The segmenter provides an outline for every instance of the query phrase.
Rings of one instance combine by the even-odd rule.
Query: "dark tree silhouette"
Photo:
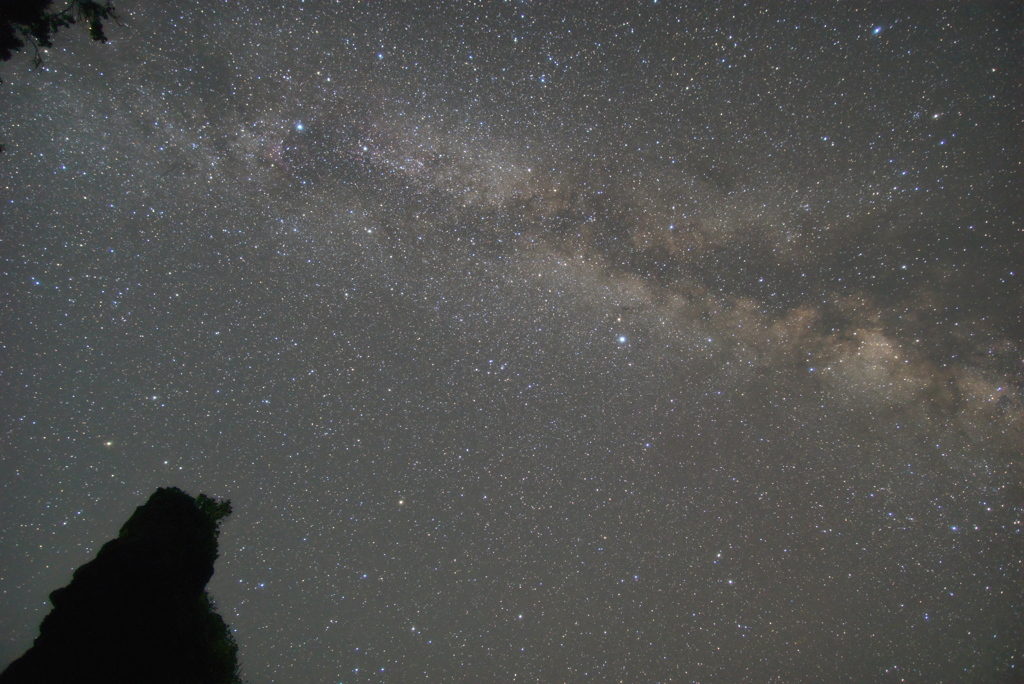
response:
[[[53,0],[0,0],[0,61],[9,61],[14,53],[25,47],[26,43],[33,47],[33,59],[36,67],[43,65],[40,48],[52,47],[52,38],[59,30],[81,22],[87,24],[89,33],[93,40],[106,42],[107,38],[103,30],[103,21],[113,20],[116,24],[118,18],[111,0],[69,0],[66,6],[58,11],[52,11]],[[4,145],[0,144],[0,155],[5,151]]]
[[[64,8],[58,11],[52,11],[53,0],[0,0],[0,61],[7,61],[28,43],[34,47],[34,59],[37,66],[43,63],[38,49],[52,47],[52,38],[59,30],[81,22],[86,23],[91,39],[103,42],[107,40],[103,30],[103,21],[118,21],[115,9],[110,0],[99,2],[95,0],[70,0]]]
[[[103,545],[96,558],[77,569],[70,584],[50,594],[54,609],[45,617],[33,646],[0,675],[0,684],[115,682],[122,684],[166,684],[185,682],[200,684],[239,684],[236,645],[223,619],[217,614],[205,588],[213,573],[220,522],[232,512],[230,504],[200,494],[196,499],[177,488],[160,488],[126,521],[117,538]]]

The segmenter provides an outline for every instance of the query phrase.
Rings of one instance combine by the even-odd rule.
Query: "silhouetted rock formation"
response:
[[[235,645],[222,618],[216,613],[204,589],[214,571],[219,520],[230,514],[230,502],[218,502],[201,494],[196,499],[176,488],[158,489],[143,506],[139,506],[122,528],[117,538],[103,545],[96,558],[77,569],[70,584],[50,594],[54,609],[44,618],[33,646],[0,675],[0,684],[61,684],[65,682],[107,682],[121,684],[238,683]]]

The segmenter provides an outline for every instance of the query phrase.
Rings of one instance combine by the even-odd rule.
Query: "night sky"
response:
[[[0,258],[0,418],[0,667],[30,646],[52,590],[66,583],[158,485],[232,499],[211,592],[238,640],[244,676],[252,682],[1024,682],[1024,234],[1022,230],[1022,6],[1015,2],[364,2],[123,1],[107,45],[90,42],[83,29],[63,30],[39,70],[25,53],[0,68]]]

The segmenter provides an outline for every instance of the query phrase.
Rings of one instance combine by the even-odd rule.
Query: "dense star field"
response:
[[[237,640],[249,682],[1016,682],[1024,679],[1024,467],[1021,4],[1014,2],[367,2],[225,2],[125,0],[103,46],[76,29],[62,32],[39,70],[24,53],[0,68],[0,183],[3,430],[0,457],[0,667],[30,646],[48,600],[158,485],[232,499],[211,591]]]

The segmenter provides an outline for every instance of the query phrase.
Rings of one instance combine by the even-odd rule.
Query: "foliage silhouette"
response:
[[[201,494],[195,498],[176,488],[160,488],[137,509],[121,529],[117,538],[105,544],[94,559],[77,569],[70,584],[51,593],[52,611],[45,617],[33,646],[0,675],[0,684],[83,682],[106,682],[160,684],[184,682],[199,684],[240,684],[237,661],[237,647],[223,619],[217,614],[205,587],[213,573],[220,522],[231,513],[230,502],[216,500]]]
[[[90,38],[104,43],[107,39],[103,29],[103,22],[110,20],[117,22],[118,17],[110,0],[101,3],[94,0],[70,0],[67,6],[59,11],[50,11],[54,0],[3,0],[0,4],[0,61],[7,61],[28,42],[34,49],[34,60],[37,67],[43,63],[38,49],[52,47],[52,37],[61,29],[82,22],[87,24]]]

